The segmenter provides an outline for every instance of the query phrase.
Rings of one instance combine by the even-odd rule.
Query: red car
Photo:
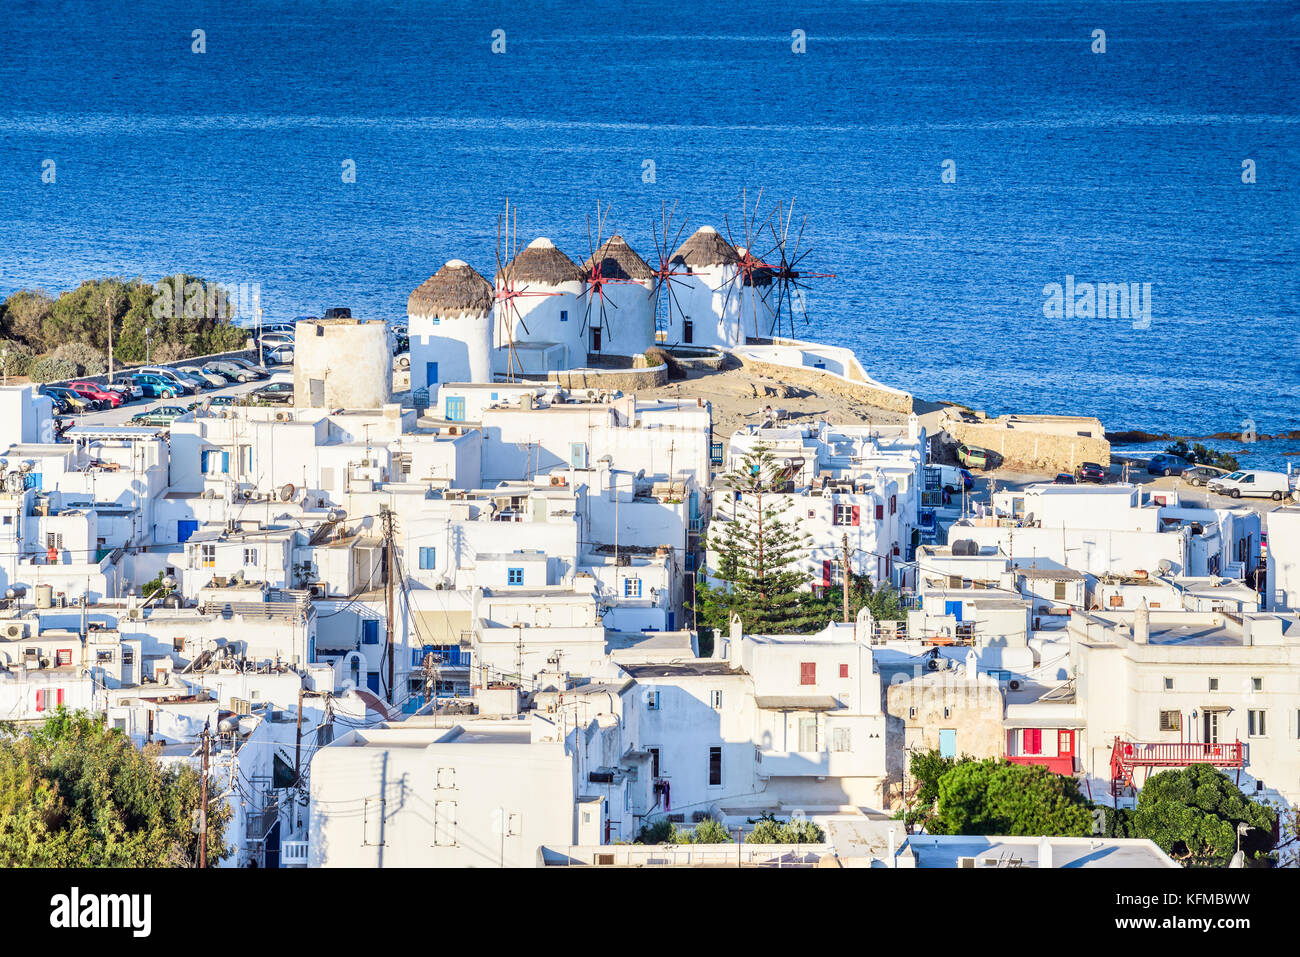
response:
[[[92,382],[82,381],[69,382],[68,389],[86,398],[115,408],[123,404],[125,398],[121,393],[106,390]]]

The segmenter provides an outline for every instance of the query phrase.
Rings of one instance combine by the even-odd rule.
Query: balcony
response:
[[[280,851],[280,867],[285,868],[306,868],[308,864],[309,841],[282,841]]]
[[[829,777],[829,753],[825,751],[799,752],[760,750],[758,773],[760,777],[782,776],[805,777]]]

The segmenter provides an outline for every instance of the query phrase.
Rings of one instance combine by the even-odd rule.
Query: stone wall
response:
[[[668,371],[665,363],[654,367],[612,370],[585,369],[554,371],[548,373],[545,379],[570,391],[582,389],[616,390],[626,392],[655,388],[668,382]]]
[[[805,366],[796,366],[764,361],[745,354],[742,348],[734,353],[746,369],[757,375],[766,376],[787,384],[809,389],[818,394],[830,394],[865,403],[873,407],[909,415],[913,410],[913,397],[909,393],[887,389],[867,383],[854,381],[827,371]]]
[[[1110,443],[1105,439],[1099,420],[1083,418],[1073,420],[1078,426],[1074,433],[1087,431],[1089,435],[1074,434],[1064,426],[1073,421],[1067,417],[1052,417],[1039,420],[1011,416],[971,421],[960,412],[945,411],[940,417],[940,427],[956,442],[987,449],[998,454],[1002,460],[999,464],[1013,469],[1051,473],[1072,471],[1083,462],[1095,462],[1108,469],[1110,464]]]

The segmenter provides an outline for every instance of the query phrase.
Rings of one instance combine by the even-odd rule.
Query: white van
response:
[[[1247,497],[1262,497],[1280,501],[1291,494],[1290,478],[1286,473],[1260,470],[1240,470],[1218,478],[1210,480],[1206,485],[1209,491],[1230,496],[1234,498]]]

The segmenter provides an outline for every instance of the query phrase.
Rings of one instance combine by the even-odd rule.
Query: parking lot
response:
[[[170,399],[147,397],[130,401],[116,408],[63,416],[59,419],[73,421],[80,425],[126,425],[134,415],[163,406],[177,406],[186,408],[195,403],[205,403],[218,396],[241,396],[277,381],[293,382],[293,365],[266,366],[271,378],[245,383],[233,383],[224,387],[215,387],[193,394]],[[126,382],[129,378],[129,374],[114,375],[115,382]]]

